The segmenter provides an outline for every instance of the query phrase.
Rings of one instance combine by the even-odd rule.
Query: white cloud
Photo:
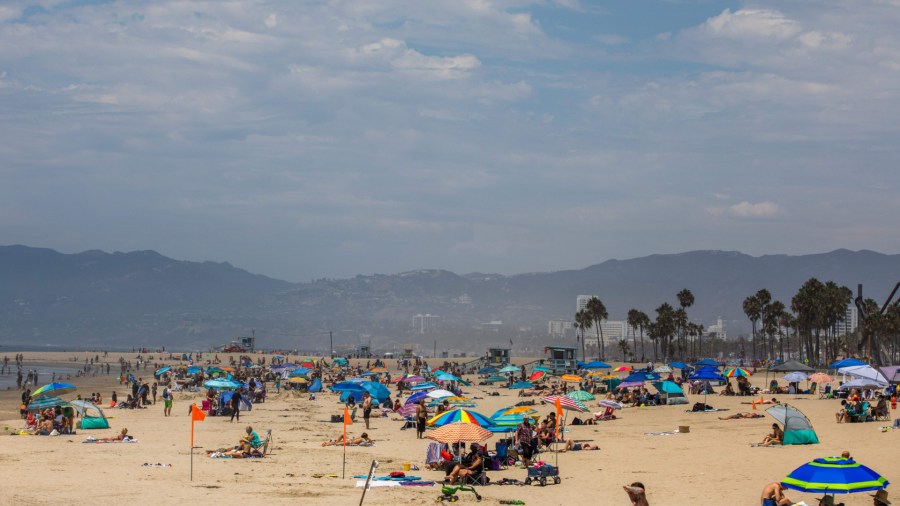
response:
[[[772,202],[766,202],[752,203],[745,201],[739,203],[728,207],[728,212],[734,216],[745,218],[767,218],[776,216],[780,211],[780,207],[776,204]]]
[[[277,15],[273,13],[268,15],[265,20],[264,23],[268,28],[273,28],[277,26]]]
[[[769,38],[782,39],[791,37],[799,32],[802,28],[793,20],[788,18],[780,12],[774,10],[760,9],[741,9],[734,12],[726,8],[722,13],[717,16],[709,18],[700,28],[701,31],[714,36],[737,39],[765,39]]]

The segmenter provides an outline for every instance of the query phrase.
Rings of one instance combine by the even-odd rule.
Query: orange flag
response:
[[[559,438],[560,426],[562,422],[563,411],[559,397],[555,398],[556,418],[556,434],[555,434],[557,441]]]
[[[206,416],[204,412],[194,404],[192,404],[191,411],[191,447],[194,448],[194,423],[197,421],[204,421]]]
[[[347,426],[353,423],[349,413],[346,407],[344,409],[343,438],[343,444],[346,449],[347,442]]]

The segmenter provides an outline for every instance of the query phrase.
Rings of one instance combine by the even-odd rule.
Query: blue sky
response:
[[[227,261],[249,270],[293,281],[432,268],[509,274],[583,267],[603,260],[700,249],[737,250],[751,254],[822,252],[842,247],[898,253],[898,121],[900,114],[900,1],[725,1],[446,0],[129,2],[9,1],[0,4],[0,243],[49,247],[64,251],[153,249],[178,259]]]

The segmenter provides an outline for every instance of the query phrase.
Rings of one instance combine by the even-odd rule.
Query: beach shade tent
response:
[[[894,365],[890,366],[882,367],[881,371],[884,377],[891,383],[896,383],[900,382],[900,366]]]
[[[544,378],[547,374],[546,372],[542,371],[533,371],[529,377],[529,381],[538,381]]]
[[[865,378],[855,378],[840,385],[840,390],[844,390],[853,388],[866,389],[879,389],[887,387],[888,384],[874,380]]]
[[[445,398],[452,397],[456,394],[444,389],[438,389],[424,394],[429,398],[434,399],[440,399]],[[413,396],[419,395],[419,393],[413,394]]]
[[[666,380],[667,381],[654,382],[653,385],[665,399],[667,405],[674,405],[689,404],[682,388],[674,382]]]
[[[81,417],[81,419],[78,424],[79,428],[84,429],[109,429],[110,426],[102,410],[97,406],[91,402],[86,400],[74,400],[69,403]]]
[[[584,402],[595,400],[595,396],[589,392],[582,390],[576,390],[567,393],[565,396],[577,401]]]
[[[585,404],[565,396],[558,395],[544,396],[541,401],[555,406],[556,401],[559,400],[560,406],[564,409],[579,412],[588,412],[589,410]]]
[[[482,368],[477,371],[478,374],[483,375],[489,375],[498,372],[497,368],[496,368],[492,366],[488,366]]]
[[[159,369],[154,372],[154,377],[158,378],[162,375],[171,370],[171,366],[166,366]]]
[[[790,383],[796,383],[810,379],[806,374],[799,371],[795,371],[785,374],[784,380]]]
[[[777,372],[792,372],[796,371],[808,373],[816,372],[813,368],[801,363],[794,360],[789,360],[784,363],[768,369],[768,371]]]
[[[73,385],[64,383],[54,382],[43,386],[32,392],[32,398],[36,399],[40,397],[56,397],[77,391],[77,388]]]
[[[498,373],[502,374],[511,373],[516,373],[521,371],[520,368],[512,365],[507,365],[498,371]]]
[[[782,424],[784,428],[783,445],[818,444],[819,442],[817,435],[813,429],[809,420],[803,413],[796,408],[788,404],[779,404],[766,409],[766,413],[773,417],[777,421]]]
[[[187,368],[186,373],[191,375],[199,373],[202,369],[201,367],[197,366],[191,366]]]
[[[235,392],[231,391],[224,391],[219,394],[218,405],[218,414],[223,416],[225,407],[230,407],[232,398]],[[252,405],[248,397],[244,395],[240,395],[241,403],[242,408],[248,411],[252,409]]]
[[[707,358],[705,359],[704,359],[694,363],[695,368],[696,367],[705,367],[703,366],[719,367],[720,363],[715,360]]]
[[[679,361],[675,361],[668,364],[670,367],[679,369],[683,370],[691,367],[684,363]]]
[[[45,409],[68,405],[68,402],[57,397],[47,396],[36,398],[25,407],[29,411],[39,411]]]
[[[307,375],[310,371],[309,369],[304,368],[300,367],[293,370],[289,375],[289,377],[303,377]]]
[[[410,388],[410,390],[415,391],[423,390],[436,389],[437,385],[431,382],[423,382],[425,383],[420,383]]]
[[[515,382],[507,388],[512,389],[529,389],[534,387],[534,384],[530,382],[526,381],[522,382],[521,381],[519,382]]]
[[[889,484],[888,480],[870,468],[856,462],[852,458],[832,457],[827,457],[816,459],[801,466],[791,472],[787,477],[782,480],[782,484],[787,488],[809,493],[840,494],[846,494],[875,491],[886,488]]]
[[[868,364],[858,359],[854,358],[847,358],[833,363],[828,366],[828,370],[834,370],[839,369],[844,367],[861,366],[868,365]]]
[[[480,427],[488,427],[495,424],[490,418],[480,413],[462,408],[458,408],[441,413],[428,420],[426,426],[438,427],[459,422],[476,425]]]
[[[888,381],[880,371],[868,365],[864,365],[862,366],[858,366],[844,367],[837,370],[842,374],[849,375],[855,378],[859,378],[871,380],[878,383],[887,385]]]
[[[731,378],[736,377],[749,377],[753,373],[746,369],[739,367],[734,367],[726,370],[723,374],[723,376]]]
[[[323,387],[321,380],[319,378],[315,378],[312,383],[308,389],[309,394],[310,393],[317,393],[321,391]]]
[[[666,365],[661,365],[654,368],[653,372],[660,374],[668,374],[673,372],[673,370],[670,366]]]
[[[214,388],[222,390],[232,390],[240,388],[243,386],[242,383],[233,380],[227,379],[214,379],[208,380],[202,384],[207,388]]]
[[[580,368],[584,369],[610,369],[613,367],[605,362],[599,361],[592,361],[592,362],[585,364]]]

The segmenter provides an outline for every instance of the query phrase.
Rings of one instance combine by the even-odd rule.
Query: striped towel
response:
[[[431,442],[428,446],[426,453],[426,464],[436,463],[442,461],[440,454],[441,447],[441,443]]]

